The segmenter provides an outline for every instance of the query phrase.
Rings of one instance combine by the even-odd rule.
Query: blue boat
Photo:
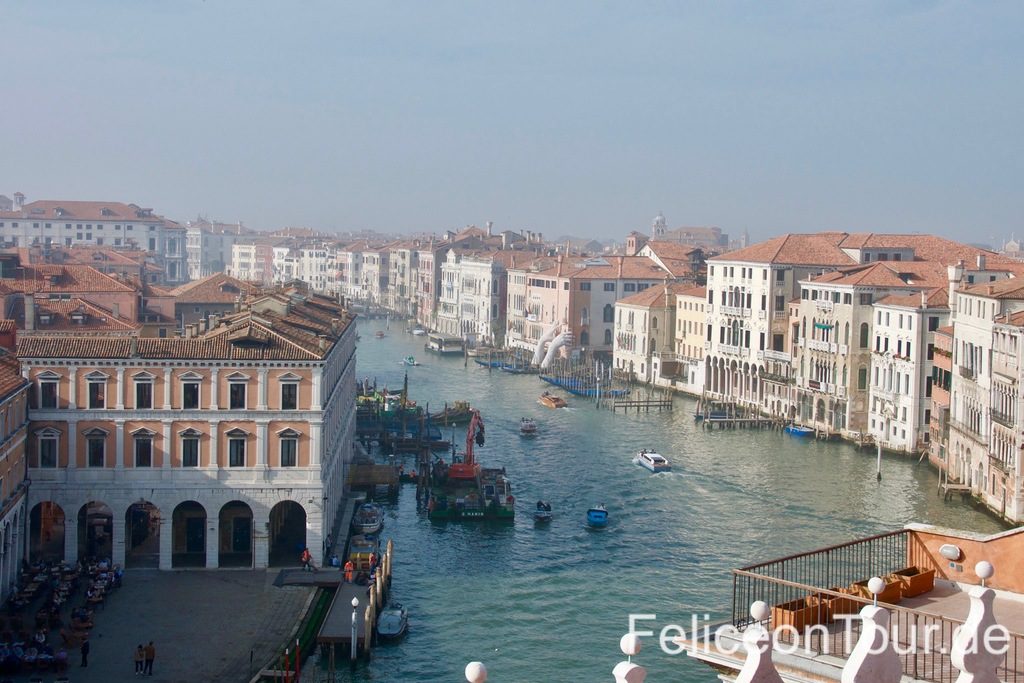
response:
[[[784,429],[785,432],[796,437],[809,437],[815,434],[814,430],[808,427],[796,425],[787,425]]]
[[[587,512],[587,524],[592,527],[599,528],[605,527],[608,522],[608,512],[605,506],[603,504],[590,508]]]
[[[477,357],[478,358],[474,358],[474,362],[479,365],[484,367],[497,368],[501,368],[504,361],[496,360],[489,360]]]

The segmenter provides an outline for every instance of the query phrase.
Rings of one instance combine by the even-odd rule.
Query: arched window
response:
[[[850,326],[849,322],[846,322],[844,330],[844,344],[849,346],[850,336]]]
[[[860,328],[859,339],[859,344],[860,348],[868,348],[869,340],[869,326],[866,322],[861,324]]]
[[[581,325],[589,325],[589,315],[587,307],[582,307],[581,312]]]
[[[585,346],[589,344],[589,333],[586,331],[582,331],[580,335],[580,340],[581,346]]]
[[[603,309],[603,322],[608,323],[614,322],[614,307],[610,304],[606,304]]]
[[[652,319],[651,327],[656,330],[658,327],[658,320],[656,316],[655,315]]]
[[[604,334],[604,345],[609,346],[612,344],[612,331],[609,329],[605,329]]]

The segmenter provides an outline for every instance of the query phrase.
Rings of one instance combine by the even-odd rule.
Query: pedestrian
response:
[[[149,641],[148,645],[144,649],[144,675],[151,676],[153,672],[153,664],[156,652],[153,641]]]
[[[82,643],[80,650],[81,656],[81,667],[88,667],[88,657],[90,650],[90,644],[87,638]]]
[[[143,675],[144,671],[144,667],[145,653],[143,645],[139,643],[134,653],[135,675]]]
[[[352,583],[354,570],[355,569],[354,564],[350,559],[344,564],[344,578],[346,583]]]
[[[300,561],[301,562],[303,571],[316,571],[316,567],[314,566],[312,556],[307,547],[302,550]]]

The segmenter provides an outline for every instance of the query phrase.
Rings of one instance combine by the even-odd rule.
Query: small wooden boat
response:
[[[534,514],[534,520],[539,523],[551,521],[553,514],[550,502],[538,501]]]
[[[586,519],[589,526],[596,528],[602,528],[608,525],[608,512],[606,508],[602,503],[593,507],[588,510]]]
[[[426,335],[426,331],[421,327],[417,327],[412,330],[412,334],[416,336],[422,336]]]
[[[668,460],[663,456],[655,452],[644,449],[637,453],[632,462],[648,470],[653,473],[666,472],[671,471],[672,467]]]
[[[402,363],[407,366],[419,366],[420,364],[415,358],[411,355],[402,359]]]
[[[363,503],[354,513],[351,525],[354,533],[366,535],[378,533],[383,528],[384,513],[383,509],[380,505],[373,503]]]
[[[380,611],[376,628],[378,636],[383,639],[396,639],[401,637],[406,633],[408,626],[408,618],[407,609],[399,603],[392,603],[388,607]]]
[[[785,432],[793,436],[802,438],[814,436],[815,433],[813,429],[808,427],[791,424],[786,426],[784,429]]]
[[[522,417],[520,424],[520,433],[523,435],[536,435],[538,428],[536,421],[530,418]]]
[[[375,332],[375,337],[378,339],[383,339],[386,335],[386,334],[383,330],[379,330]]]
[[[567,401],[546,391],[539,397],[539,402],[544,406],[555,409],[562,408],[567,406]]]

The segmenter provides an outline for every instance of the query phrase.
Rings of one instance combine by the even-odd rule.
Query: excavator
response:
[[[474,446],[483,446],[485,442],[485,433],[483,420],[478,410],[471,408],[471,419],[467,429],[466,446],[465,452],[461,462],[453,462],[450,466],[448,472],[448,478],[458,480],[475,480],[480,476],[481,466],[475,461]]]

